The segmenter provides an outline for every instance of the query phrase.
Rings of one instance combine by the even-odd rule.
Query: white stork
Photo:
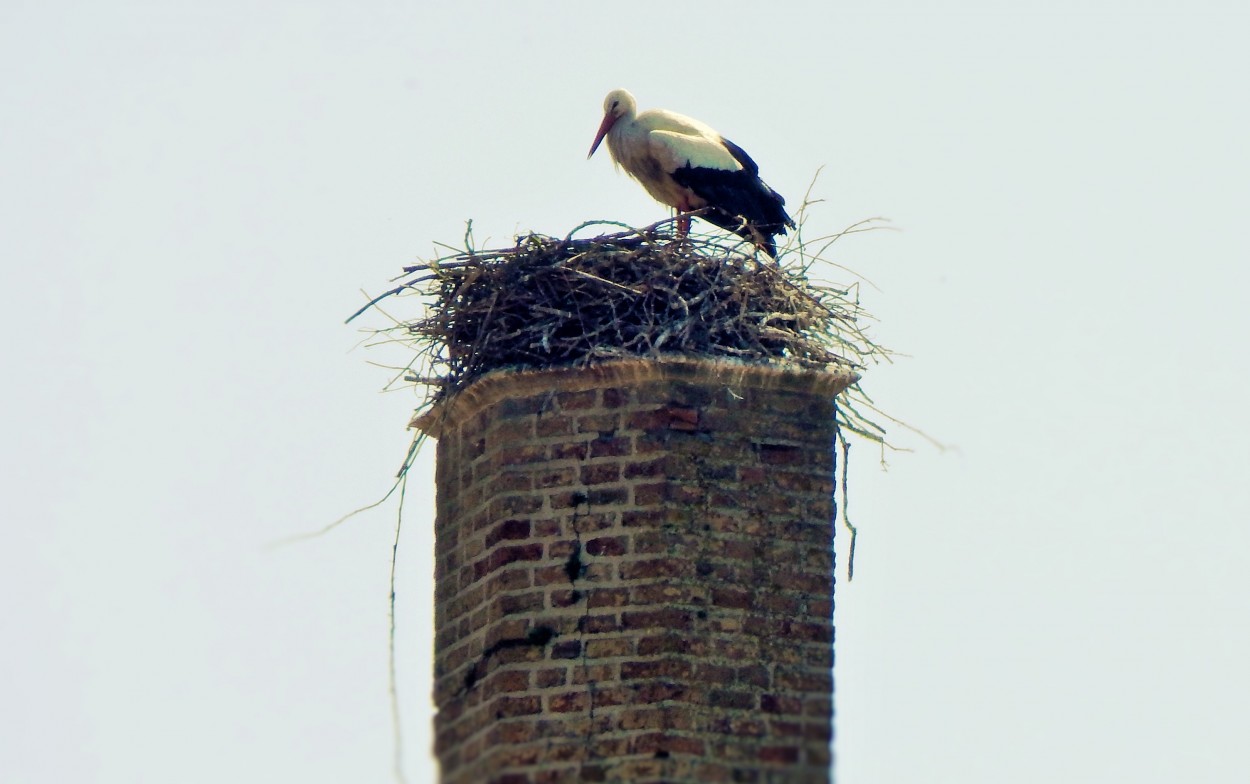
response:
[[[623,89],[615,89],[604,100],[604,116],[587,158],[591,157],[605,138],[613,161],[641,183],[653,198],[682,212],[705,209],[701,217],[752,242],[775,258],[776,250],[774,236],[795,225],[784,209],[784,199],[760,179],[757,164],[739,147],[702,122],[673,112],[653,109],[638,114],[635,96]],[[689,230],[690,217],[679,217],[678,232],[683,235]]]

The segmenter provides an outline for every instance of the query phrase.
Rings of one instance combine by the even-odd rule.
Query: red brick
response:
[[[761,462],[766,465],[801,465],[811,460],[811,452],[795,445],[762,443],[757,446]]]
[[[527,519],[508,519],[498,524],[485,538],[485,545],[488,549],[503,540],[512,540],[529,538],[532,523]]]
[[[638,701],[644,704],[650,704],[670,700],[684,700],[690,692],[689,686],[665,680],[653,679],[639,685],[636,690]]]
[[[747,609],[753,607],[755,603],[752,592],[745,590],[731,587],[713,588],[712,601],[716,606],[738,609]]]
[[[590,704],[589,694],[585,691],[574,691],[548,696],[548,710],[558,713],[587,711]]]
[[[575,430],[580,433],[598,433],[602,435],[612,435],[619,427],[620,417],[613,413],[593,413],[584,415],[578,417],[575,424]]]
[[[492,516],[507,517],[529,514],[539,511],[542,506],[542,497],[535,494],[529,495],[510,495],[497,498],[492,501],[491,506]]]
[[[481,686],[485,694],[493,696],[494,694],[511,692],[524,691],[530,688],[529,672],[522,670],[507,670],[493,673]]]
[[[795,715],[801,715],[802,709],[802,701],[797,697],[763,693],[760,697],[760,707],[761,711],[774,714]]]
[[[564,392],[556,394],[556,401],[560,410],[580,410],[593,407],[596,403],[598,398],[598,394],[597,390],[586,390],[575,392]]]
[[[580,472],[580,483],[586,485],[595,485],[611,483],[619,481],[621,474],[621,466],[617,463],[608,463],[583,466]]]
[[[572,666],[571,683],[581,685],[593,682],[598,684],[619,680],[619,664],[608,662],[594,664],[578,665]],[[597,688],[596,693],[602,690]]]
[[[629,590],[625,588],[594,588],[587,591],[587,608],[616,607],[625,606],[629,601]]]
[[[542,610],[545,604],[545,595],[540,590],[517,595],[506,595],[498,598],[499,605],[501,614],[505,616],[522,613],[531,613],[536,610]]]
[[[632,655],[634,648],[634,643],[633,639],[618,638],[614,639],[591,639],[584,644],[587,658],[592,659],[618,657]]]
[[[580,624],[582,631],[589,634],[619,631],[623,629],[620,622],[615,614],[605,614],[601,615],[586,615]]]
[[[799,758],[799,749],[795,746],[763,746],[758,751],[759,759],[764,762],[769,763],[792,765],[798,762]]]
[[[626,388],[607,388],[602,390],[602,404],[604,408],[620,408],[629,404],[631,397],[630,390]]]
[[[534,474],[534,487],[540,489],[569,486],[576,481],[577,469],[569,466],[546,469]]]
[[[491,710],[497,717],[504,717],[536,714],[541,712],[541,701],[539,697],[533,695],[516,697],[512,696],[505,696],[497,698],[491,703]]]
[[[585,546],[585,552],[592,556],[618,556],[627,552],[627,538],[623,536],[601,537],[588,540]]]
[[[620,571],[622,578],[627,580],[664,577],[673,577],[692,571],[690,565],[673,558],[656,558],[650,559],[622,562]]]
[[[556,590],[552,590],[550,594],[550,603],[553,608],[559,608],[572,606],[584,600],[585,595],[581,590],[561,589]]]
[[[600,487],[591,489],[587,493],[587,503],[593,507],[627,503],[629,499],[629,492],[628,488],[618,487]]]
[[[547,438],[561,436],[568,436],[574,434],[574,420],[571,416],[556,415],[547,417],[540,417],[534,424],[535,435],[540,438]]]
[[[649,506],[658,505],[668,499],[669,482],[651,482],[653,483],[638,484],[633,487],[634,503],[639,506]]]
[[[691,673],[691,664],[683,659],[670,657],[654,661],[628,662],[621,663],[621,676],[622,680],[637,679],[676,678],[689,678]]]
[[[495,454],[494,460],[497,464],[503,466],[509,466],[535,463],[545,460],[547,449],[541,445],[513,445],[501,447]]]
[[[574,441],[554,444],[550,448],[551,460],[555,461],[562,460],[582,460],[586,459],[588,448],[586,441]]]
[[[700,739],[675,735],[665,732],[659,732],[634,736],[630,745],[631,752],[637,754],[648,754],[654,756],[659,752],[671,754],[685,754],[701,756],[706,753],[705,744]]]
[[[582,654],[582,643],[578,640],[567,640],[552,645],[550,659],[571,659],[580,657]]]
[[[658,635],[642,637],[638,640],[637,653],[641,656],[647,656],[671,653],[687,653],[692,652],[692,647],[700,647],[684,635],[664,633]]]
[[[632,438],[620,436],[597,438],[589,442],[590,458],[613,457],[627,456],[632,453],[633,447]]]

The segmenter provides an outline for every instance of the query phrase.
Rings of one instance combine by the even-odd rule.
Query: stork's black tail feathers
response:
[[[774,258],[776,254],[775,236],[786,234],[795,224],[784,208],[785,199],[760,179],[757,165],[740,147],[722,139],[728,149],[743,166],[740,170],[730,171],[705,167],[684,166],[673,172],[672,177],[679,184],[690,189],[707,202],[708,208],[702,214],[703,218],[756,244]]]

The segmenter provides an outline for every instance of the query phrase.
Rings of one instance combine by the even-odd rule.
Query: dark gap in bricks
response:
[[[544,625],[533,627],[524,637],[501,639],[488,647],[466,674],[462,694],[472,689],[482,676],[482,671],[490,658],[500,652],[505,650],[527,646],[544,647],[557,635],[554,628]]]
[[[582,545],[580,541],[575,541],[572,546],[572,550],[565,564],[564,568],[565,572],[569,579],[570,583],[573,583],[584,574],[585,566],[581,560]]]

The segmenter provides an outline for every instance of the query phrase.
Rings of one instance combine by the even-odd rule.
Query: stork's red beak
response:
[[[595,152],[618,118],[610,113],[604,115],[604,117],[587,157],[589,159]]]

